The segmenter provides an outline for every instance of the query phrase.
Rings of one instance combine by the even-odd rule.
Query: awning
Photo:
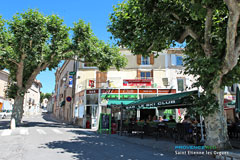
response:
[[[113,99],[109,99],[108,102],[108,104],[106,105],[111,106],[121,106],[121,104],[126,105],[127,105],[136,101],[137,100],[123,100]]]
[[[197,91],[188,91],[190,92],[185,92],[173,94],[165,95],[160,96],[156,97],[142,99],[132,103],[125,106],[126,109],[136,109],[146,107],[159,107],[157,108],[162,109],[181,108],[185,108],[192,105],[192,95],[196,94],[199,92]]]

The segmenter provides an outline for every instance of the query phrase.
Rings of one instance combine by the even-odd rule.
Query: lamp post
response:
[[[204,143],[205,142],[203,132],[203,127],[202,123],[203,119],[202,115],[200,115],[200,119],[201,133],[201,138],[200,143]],[[198,87],[198,98],[200,98],[200,94],[199,89]]]

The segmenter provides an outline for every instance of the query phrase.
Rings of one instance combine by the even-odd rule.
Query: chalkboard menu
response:
[[[111,132],[111,114],[107,114],[101,113],[100,118],[100,125],[99,130],[101,134],[102,132],[103,131],[109,131],[110,134]]]

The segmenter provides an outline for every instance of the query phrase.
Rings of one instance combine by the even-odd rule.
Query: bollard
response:
[[[15,129],[16,127],[16,123],[14,117],[12,120],[11,118],[11,122],[10,127],[11,129]]]

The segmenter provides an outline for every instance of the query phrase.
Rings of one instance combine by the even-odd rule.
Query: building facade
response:
[[[140,55],[133,55],[128,49],[121,49],[121,53],[128,59],[128,63],[126,67],[118,71],[114,68],[110,68],[107,72],[100,72],[96,67],[87,65],[78,61],[73,68],[74,62],[70,63],[70,61],[65,63],[62,68],[57,71],[56,76],[56,106],[55,110],[60,110],[64,108],[64,105],[69,104],[65,101],[67,96],[72,96],[74,101],[72,111],[75,122],[84,128],[88,127],[90,126],[85,125],[90,123],[91,128],[98,128],[100,113],[110,113],[111,111],[107,106],[111,104],[115,100],[122,101],[125,103],[129,103],[135,100],[144,98],[153,97],[165,94],[176,93],[189,90],[194,80],[193,77],[185,75],[181,72],[184,70],[183,61],[182,49],[172,49],[161,52],[157,58],[154,54],[148,57],[144,57]],[[67,74],[67,68],[69,68],[68,73],[76,71],[74,87],[75,91],[71,90],[76,95],[67,95],[67,89],[70,87],[65,87],[66,94],[64,94],[64,89],[60,83],[70,75]],[[138,115],[144,114],[139,111]],[[67,85],[70,84],[66,79]],[[115,115],[115,117],[119,117],[119,115]],[[60,107],[63,102],[63,107]],[[56,114],[63,114],[60,112]]]
[[[55,84],[55,92],[54,97],[55,101],[54,103],[53,112],[57,118],[63,121],[68,122],[72,122],[73,120],[73,108],[72,101],[68,101],[66,100],[68,96],[69,97],[72,98],[73,92],[73,75],[69,75],[70,72],[74,70],[74,61],[65,61],[61,68],[58,68],[55,74],[56,79]]]
[[[42,85],[39,80],[35,80],[32,85],[30,89],[25,93],[23,107],[24,105],[24,115],[34,115],[39,114],[41,113],[40,108],[41,107],[40,102],[40,89],[42,86]]]
[[[1,70],[0,73],[0,111],[3,110],[12,110],[12,106],[14,101],[11,99],[7,98],[5,92],[7,88],[8,84],[8,80],[9,74],[7,71],[3,70]]]
[[[42,86],[42,85],[39,80],[35,80],[30,89],[25,93],[24,100],[23,108],[24,110],[24,115],[29,115],[41,113],[39,112],[40,102],[40,89]],[[9,73],[6,71],[2,70],[1,72],[0,70],[0,110],[4,109],[7,110],[12,110],[13,104],[14,104],[14,100],[6,97],[5,90],[7,89],[9,77]]]

